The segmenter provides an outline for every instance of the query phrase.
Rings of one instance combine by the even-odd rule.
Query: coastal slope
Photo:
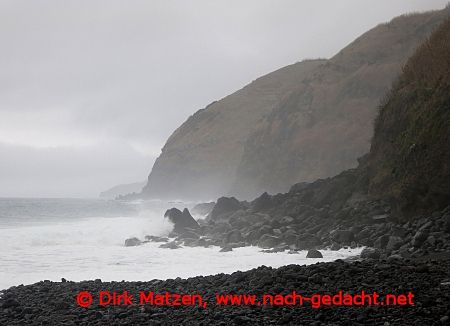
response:
[[[357,39],[329,60],[314,60],[301,62],[281,69],[258,79],[241,90],[207,106],[193,115],[173,133],[166,143],[150,174],[142,196],[147,197],[186,199],[210,199],[226,194],[250,199],[264,191],[273,193],[287,191],[292,183],[313,180],[334,175],[345,169],[356,166],[356,159],[369,150],[376,110],[378,104],[392,84],[406,60],[414,51],[444,19],[449,12],[445,10],[401,16],[388,23],[379,25]]]

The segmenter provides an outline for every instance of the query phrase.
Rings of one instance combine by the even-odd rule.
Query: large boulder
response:
[[[259,211],[267,209],[273,206],[272,199],[272,197],[266,192],[264,192],[261,196],[255,199],[252,203],[252,207],[255,211]]]
[[[428,236],[428,232],[424,230],[422,231],[417,231],[413,238],[412,243],[415,248],[417,248],[421,247],[423,243],[427,240]]]
[[[306,250],[313,249],[316,247],[321,245],[321,242],[319,238],[313,235],[307,234],[302,235],[298,236],[295,245],[296,249],[302,250]]]
[[[182,213],[178,208],[174,208],[167,210],[166,213],[165,212],[164,217],[168,218],[174,225],[174,231],[178,233],[182,233],[183,232],[187,229],[199,229],[200,227],[199,225],[191,215],[188,209],[186,208],[185,208]]]
[[[224,234],[232,230],[232,228],[230,224],[226,222],[218,222],[220,223],[216,223],[212,224],[209,230],[209,233],[216,235]]]
[[[243,206],[236,198],[232,197],[222,197],[217,200],[217,202],[209,215],[210,218],[214,220],[220,218],[220,216],[228,213],[236,211],[243,208]]]
[[[281,242],[280,238],[277,237],[272,235],[267,234],[263,234],[265,235],[262,235],[258,242],[258,246],[266,249],[273,248],[280,244]]]
[[[128,247],[134,246],[138,246],[142,244],[142,241],[135,237],[127,239],[125,241],[125,246]]]
[[[226,243],[238,243],[243,241],[244,239],[240,231],[238,230],[232,230],[234,231],[230,231],[226,236],[225,239],[224,239]]]
[[[368,258],[374,259],[378,259],[381,257],[381,253],[380,250],[373,248],[364,248],[361,252],[360,257],[365,259]]]
[[[320,251],[314,249],[310,249],[307,254],[306,258],[323,258],[323,256]]]
[[[288,229],[287,231],[282,234],[282,238],[283,242],[284,242],[289,245],[295,244],[297,240],[298,235],[297,234],[294,229]]]
[[[348,244],[350,244],[355,239],[354,234],[352,231],[348,230],[336,230],[331,235],[333,240],[339,243]]]
[[[221,249],[219,252],[229,252],[233,251],[233,248],[230,246],[226,246],[222,248]]]
[[[390,236],[387,244],[386,247],[387,250],[396,250],[400,248],[403,243],[403,241],[401,237],[395,236]]]
[[[374,245],[375,248],[381,249],[385,249],[390,239],[390,236],[388,235],[383,235],[381,236],[375,240]]]

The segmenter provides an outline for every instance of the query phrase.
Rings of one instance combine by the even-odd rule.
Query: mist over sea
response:
[[[260,252],[261,248],[253,247],[236,248],[231,252],[221,253],[219,247],[202,248],[198,247],[185,247],[174,250],[157,248],[161,243],[149,243],[136,247],[125,247],[124,242],[126,238],[137,237],[143,239],[145,235],[167,236],[172,228],[171,223],[163,217],[165,210],[172,207],[185,208],[193,205],[179,202],[145,201],[129,202],[95,199],[18,199],[0,198],[0,290],[19,284],[28,284],[44,280],[60,281],[62,277],[74,281],[100,278],[105,281],[135,280],[140,281],[222,273],[229,273],[239,270],[246,270],[262,265],[277,267],[289,264],[308,264],[320,261],[330,261],[359,253],[360,249],[323,252],[324,259],[305,259],[306,252],[297,255],[284,253],[270,254]]]

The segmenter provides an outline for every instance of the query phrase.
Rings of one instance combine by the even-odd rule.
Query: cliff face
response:
[[[403,64],[421,42],[442,22],[445,15],[441,12],[399,17],[387,24],[381,25],[363,35],[324,64],[319,67],[307,78],[302,81],[297,89],[281,102],[271,113],[258,130],[250,136],[244,147],[244,154],[237,172],[237,177],[231,193],[243,197],[254,196],[262,190],[274,193],[287,191],[292,183],[302,181],[311,182],[317,179],[332,176],[344,170],[357,166],[357,158],[368,152],[373,131],[373,122],[377,113],[376,108],[399,73]]]
[[[381,109],[375,125],[375,131],[370,153],[368,157],[369,179],[369,193],[376,196],[388,197],[398,211],[406,215],[424,213],[444,207],[450,203],[450,18],[422,45],[406,65],[402,74]]]
[[[219,198],[207,219],[201,224],[205,236],[196,245],[215,244],[231,248],[246,245],[257,245],[263,248],[274,248],[268,252],[325,248],[337,250],[343,246],[363,245],[373,248],[366,252],[366,257],[394,259],[423,257],[431,253],[446,257],[450,251],[450,17],[418,49],[408,61],[401,75],[380,107],[375,124],[375,131],[369,153],[360,159],[358,168],[346,170],[333,177],[317,180],[311,183],[299,183],[292,186],[289,192],[272,195],[265,193],[250,202],[240,202],[234,198]]]
[[[356,158],[368,151],[377,106],[406,60],[444,18],[448,12],[434,12],[400,17],[387,24],[380,25],[360,37],[329,60],[306,61],[289,66],[262,77],[235,93],[197,112],[172,134],[163,149],[153,168],[143,192],[145,197],[199,199],[217,197],[224,194],[230,194],[245,198],[254,196],[264,191],[276,192],[287,190],[294,182],[307,181],[329,176],[356,165]]]
[[[302,78],[323,63],[325,60],[310,60],[291,65],[271,73],[256,80],[242,89],[196,112],[171,135],[154,165],[143,193],[147,197],[178,199],[202,199],[215,198],[228,192],[236,174],[236,169],[242,157],[244,142],[258,127],[275,106],[284,97],[295,89]]]

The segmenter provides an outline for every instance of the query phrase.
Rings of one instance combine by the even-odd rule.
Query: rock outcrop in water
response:
[[[154,165],[143,193],[144,197],[195,199],[215,198],[228,194],[241,198],[252,198],[265,191],[272,193],[287,191],[292,184],[303,181],[311,182],[317,179],[331,176],[357,165],[356,159],[368,151],[378,104],[400,71],[402,66],[415,49],[445,18],[448,10],[402,16],[393,20],[389,23],[380,25],[361,36],[329,60],[304,61],[281,69],[258,79],[241,90],[224,98],[195,113],[171,135]]]
[[[191,215],[188,209],[186,208],[182,211],[176,208],[172,208],[172,209],[167,210],[164,215],[164,217],[169,219],[174,225],[174,231],[177,232],[183,232],[187,230],[188,229],[198,229],[199,225]]]

